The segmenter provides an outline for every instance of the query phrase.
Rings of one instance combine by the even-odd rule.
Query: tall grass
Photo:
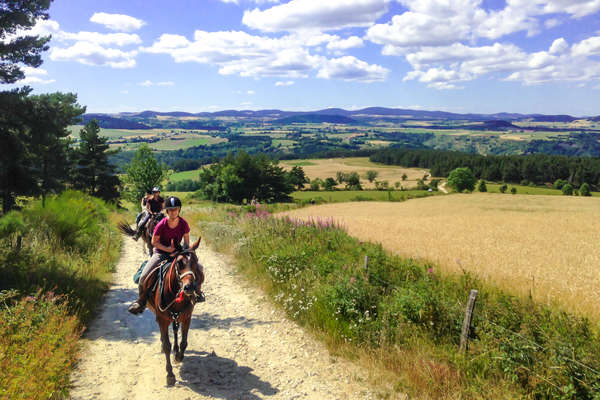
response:
[[[0,318],[0,398],[63,398],[68,391],[70,368],[75,360],[78,339],[84,325],[93,315],[108,285],[110,276],[120,252],[120,238],[111,220],[111,209],[101,201],[78,192],[67,191],[60,195],[47,198],[44,206],[37,200],[21,211],[9,213],[0,219]]]
[[[371,357],[372,362],[393,372],[397,380],[397,388],[415,397],[428,398],[562,398],[597,399],[600,388],[600,338],[597,328],[585,319],[558,311],[529,299],[523,300],[485,284],[470,274],[441,274],[435,265],[398,257],[387,252],[379,245],[360,241],[348,235],[343,227],[329,220],[300,221],[273,218],[267,214],[243,216],[222,213],[219,222],[204,221],[199,228],[217,247],[234,251],[241,269],[260,283],[289,316],[324,336],[334,349],[344,349],[354,355]],[[465,304],[470,288],[480,289],[476,309],[470,351],[464,358],[457,351]],[[362,266],[365,254],[369,257],[368,270]]]

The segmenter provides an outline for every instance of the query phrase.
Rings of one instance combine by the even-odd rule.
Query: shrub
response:
[[[561,189],[563,195],[573,195],[573,189],[572,185],[568,184],[563,185]]]
[[[580,188],[579,191],[579,195],[582,196],[591,196],[590,188],[588,184],[587,183],[583,183]]]
[[[501,193],[505,193],[507,191],[508,187],[506,183],[504,183],[499,187],[499,190]]]
[[[323,184],[324,189],[328,191],[330,191],[334,190],[334,189],[337,184],[336,180],[334,178],[330,177],[326,178]]]
[[[319,191],[321,187],[324,183],[320,178],[316,178],[310,181],[310,187],[312,191]]]
[[[367,170],[365,174],[365,178],[370,182],[372,183],[377,177],[378,176],[378,172],[375,170]]]
[[[517,193],[517,188],[513,186],[510,190],[511,194],[513,194],[513,195]]]
[[[564,186],[568,184],[569,182],[566,180],[560,179],[558,179],[554,182],[553,187],[556,189],[561,190],[563,187]]]
[[[486,181],[482,179],[478,181],[477,190],[480,192],[487,192],[487,190]]]

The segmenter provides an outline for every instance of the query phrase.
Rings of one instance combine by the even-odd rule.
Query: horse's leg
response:
[[[178,324],[176,320],[172,322],[172,325],[174,336],[173,352],[176,354],[180,353],[179,352],[178,337]],[[180,361],[178,360],[177,359],[177,355],[176,357],[176,361]]]
[[[166,361],[167,381],[167,386],[173,386],[176,380],[173,371],[170,359],[171,349],[171,345],[168,334],[168,329],[170,324],[168,319],[164,319],[157,317],[157,321],[159,325],[161,334],[162,349],[165,354]]]
[[[175,354],[175,360],[180,362],[181,361],[182,361],[184,357],[184,353],[187,347],[187,338],[190,325],[191,321],[191,317],[184,319],[181,323],[181,336],[180,351]]]

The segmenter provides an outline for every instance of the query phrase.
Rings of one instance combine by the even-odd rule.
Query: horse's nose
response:
[[[189,293],[192,292],[193,292],[194,288],[192,283],[187,283],[184,287],[184,291]]]

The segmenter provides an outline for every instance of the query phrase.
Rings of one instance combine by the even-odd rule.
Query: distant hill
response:
[[[107,129],[153,129],[148,126],[141,123],[121,118],[117,118],[109,116],[105,114],[84,114],[82,118],[83,119],[82,124],[86,124],[93,119],[97,120],[100,127]]]
[[[304,115],[299,115],[278,119],[271,122],[274,124],[281,124],[304,123],[323,123],[346,124],[358,124],[358,121],[352,118],[340,115],[332,115],[310,114],[306,114]]]
[[[185,112],[168,112],[146,111],[134,113],[123,113],[112,116],[116,118],[155,118],[159,116],[215,118],[228,117],[250,119],[259,119],[265,121],[273,120],[275,121],[290,117],[310,115],[309,120],[316,115],[327,116],[337,116],[363,120],[373,119],[390,120],[438,120],[461,121],[476,121],[481,122],[495,120],[509,121],[528,120],[532,122],[570,122],[579,118],[568,115],[552,115],[509,113],[482,114],[470,113],[462,114],[443,111],[434,111],[379,107],[369,107],[352,111],[339,108],[330,108],[312,111],[285,111],[276,109],[258,110],[225,110],[214,112],[189,113]]]

